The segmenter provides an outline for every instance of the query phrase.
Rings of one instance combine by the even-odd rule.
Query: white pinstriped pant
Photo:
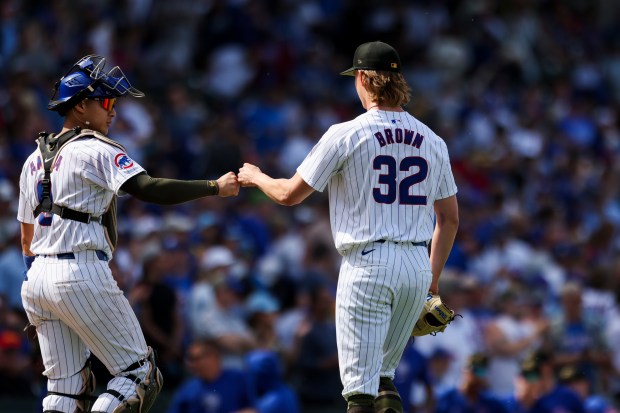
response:
[[[75,259],[59,259],[55,257],[37,257],[28,273],[28,280],[22,286],[22,301],[29,320],[36,328],[45,370],[43,374],[48,377],[48,389],[73,394],[79,391],[82,381],[77,373],[83,368],[91,350],[113,375],[117,375],[129,365],[145,357],[147,353],[147,346],[138,321],[129,303],[113,278],[107,261],[100,261],[93,250],[75,253]],[[60,400],[44,402],[44,407],[52,409],[45,404],[52,403],[53,410],[72,411],[73,399],[48,396]]]
[[[380,377],[393,377],[405,347],[411,335],[412,330],[423,306],[432,278],[427,247],[387,242],[382,244],[376,242],[354,247],[344,253],[339,276],[336,301],[336,319],[338,352],[341,379],[344,387],[342,394],[345,398],[351,395],[361,393],[377,396]]]

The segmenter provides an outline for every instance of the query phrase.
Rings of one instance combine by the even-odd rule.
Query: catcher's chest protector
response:
[[[44,178],[42,182],[42,199],[39,205],[35,209],[32,213],[36,216],[43,212],[56,214],[65,219],[71,219],[79,222],[90,223],[92,218],[89,214],[67,208],[63,208],[53,203],[51,195],[51,185],[50,176],[54,165],[58,156],[63,148],[69,143],[75,140],[85,137],[94,137],[118,148],[125,152],[125,148],[120,144],[100,133],[92,130],[77,127],[57,136],[53,133],[41,132],[36,140],[42,158],[44,170]],[[99,221],[105,228],[106,238],[113,252],[118,242],[116,212],[117,196],[114,195],[106,211]]]

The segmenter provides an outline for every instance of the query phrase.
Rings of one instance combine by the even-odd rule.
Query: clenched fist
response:
[[[240,184],[245,187],[255,186],[256,184],[254,180],[256,176],[262,173],[260,169],[256,166],[252,164],[248,163],[244,163],[243,167],[239,169],[238,179]]]
[[[238,195],[240,186],[236,175],[232,172],[228,172],[216,180],[219,188],[218,196],[223,197],[227,197],[234,196]]]

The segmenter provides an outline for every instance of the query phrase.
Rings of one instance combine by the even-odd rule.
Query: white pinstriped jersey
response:
[[[91,214],[96,217],[104,214],[115,194],[124,195],[120,188],[125,181],[144,170],[141,166],[132,160],[119,148],[92,137],[85,137],[66,144],[58,155],[51,173],[51,190],[53,202],[60,206]],[[112,256],[110,247],[106,239],[104,226],[96,222],[87,224],[59,217],[51,214],[41,214],[37,217],[33,217],[33,211],[40,202],[40,182],[45,174],[40,153],[38,149],[28,157],[24,164],[20,178],[20,192],[18,213],[17,218],[20,222],[34,224],[34,235],[31,245],[31,251],[37,255],[46,255],[89,250],[101,250]]]
[[[407,112],[398,112],[374,110],[365,113],[350,121],[333,125],[322,137],[296,171],[315,190],[322,191],[328,185],[331,227],[336,247],[341,253],[356,245],[383,239],[394,241],[425,241],[431,239],[434,228],[434,214],[433,205],[436,199],[442,199],[454,195],[457,191],[445,142],[425,125]]]

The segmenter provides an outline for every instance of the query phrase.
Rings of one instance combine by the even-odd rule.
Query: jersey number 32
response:
[[[388,168],[386,173],[381,173],[378,177],[378,183],[383,186],[373,188],[373,197],[376,202],[386,204],[391,204],[395,202],[397,198],[400,205],[427,205],[427,197],[424,195],[414,195],[410,194],[410,188],[415,185],[425,180],[428,174],[428,164],[426,159],[418,156],[406,157],[401,161],[397,170],[397,161],[394,157],[385,155],[378,155],[373,162],[373,169],[378,170],[383,172],[384,166]],[[417,172],[407,176],[398,182],[398,171],[409,172],[412,167],[417,167]],[[386,188],[388,192],[384,192]]]

